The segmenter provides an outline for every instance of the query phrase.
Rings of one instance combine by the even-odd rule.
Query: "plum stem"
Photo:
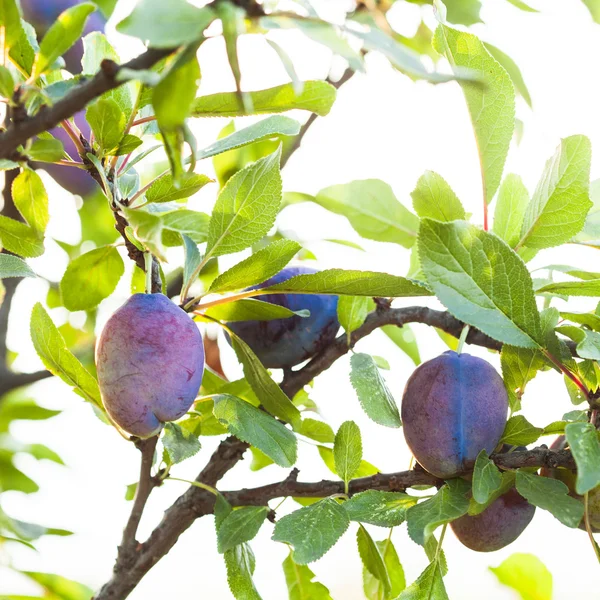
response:
[[[461,354],[464,345],[470,329],[470,326],[467,324],[465,324],[462,330],[459,338],[456,352],[457,354]]]
[[[145,290],[147,294],[152,294],[152,282],[153,260],[153,255],[149,252],[144,252],[145,272]]]
[[[598,545],[593,536],[593,532],[591,526],[589,516],[589,492],[584,493],[584,520],[585,526],[587,533],[595,553],[598,562],[600,562],[600,549]]]

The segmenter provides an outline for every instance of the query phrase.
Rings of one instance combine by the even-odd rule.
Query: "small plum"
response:
[[[502,379],[495,369],[483,359],[468,354],[449,351],[420,365],[413,373],[406,384],[402,401],[401,413],[406,441],[417,461],[430,473],[441,478],[448,479],[465,473],[472,468],[479,452],[484,448],[489,454],[495,449],[502,435],[507,420],[508,396]]]
[[[20,0],[23,15],[24,19],[32,25],[36,31],[38,38],[40,40],[62,12],[81,2],[77,0]],[[83,54],[83,42],[79,39],[63,56],[68,71],[74,74],[81,73],[81,61]],[[95,31],[104,31],[106,22],[99,11],[95,11],[88,18],[84,27],[83,36]]]
[[[196,325],[185,312],[162,294],[135,294],[109,318],[99,338],[96,350],[96,361],[99,384],[104,405],[112,419],[125,431],[141,438],[150,437],[160,432],[164,422],[176,420],[184,415],[195,400],[201,384],[204,368],[204,354],[202,337]]]
[[[536,509],[513,488],[494,501],[480,514],[472,516],[466,515],[451,522],[451,527],[461,543],[472,550],[480,552],[489,552],[498,550],[510,544],[519,537],[532,520]]]
[[[569,488],[569,495],[578,500],[583,502],[584,497],[576,493],[576,475],[573,471],[561,467],[553,468],[543,467],[540,472],[542,476],[560,480]],[[590,523],[593,532],[600,533],[600,486],[591,490],[588,494],[588,508]],[[550,446],[550,450],[563,450],[569,447],[564,435],[559,435]],[[585,524],[583,518],[578,528],[585,530]]]
[[[311,312],[309,317],[294,316],[287,318],[268,321],[244,321],[228,323],[228,327],[250,346],[266,368],[290,368],[314,356],[333,341],[340,327],[337,315],[338,297],[333,295],[307,294],[268,294],[256,296],[260,300],[286,307],[293,311],[307,309]],[[285,268],[266,282],[248,289],[259,289],[280,283],[298,275],[315,273],[319,271],[308,267],[298,266]]]

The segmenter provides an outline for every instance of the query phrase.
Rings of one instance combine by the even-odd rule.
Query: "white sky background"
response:
[[[410,208],[410,192],[423,171],[431,168],[446,178],[476,222],[481,223],[481,186],[474,140],[463,96],[457,83],[435,86],[414,82],[392,70],[383,58],[373,55],[367,59],[367,75],[358,74],[343,87],[329,117],[317,121],[284,171],[284,189],[314,193],[323,187],[362,178],[379,178],[391,184],[399,200]],[[55,572],[98,588],[110,576],[118,544],[131,504],[123,501],[125,486],[138,478],[138,452],[92,415],[92,410],[60,381],[45,381],[31,390],[43,405],[65,411],[47,423],[16,423],[13,432],[24,441],[43,442],[61,454],[68,468],[22,456],[18,465],[39,483],[42,491],[32,495],[3,493],[3,506],[11,516],[77,532],[72,538],[44,538],[38,543],[39,553],[17,547],[11,548],[16,564],[28,570]],[[517,113],[525,124],[523,142],[511,148],[506,172],[519,173],[532,193],[544,165],[562,137],[582,132],[591,138],[594,149],[600,148],[600,123],[597,118],[598,88],[594,70],[600,51],[600,32],[579,0],[531,0],[544,14],[525,14],[502,0],[484,1],[483,24],[473,30],[508,53],[520,66],[533,99],[534,113],[519,99]],[[478,554],[465,549],[448,530],[444,546],[450,564],[446,584],[450,598],[465,600],[512,600],[518,596],[499,584],[486,567],[498,565],[513,552],[535,553],[554,574],[555,600],[598,599],[592,574],[598,567],[584,531],[566,529],[548,513],[539,509],[531,525],[514,544],[493,554]],[[212,517],[198,520],[130,596],[133,600],[167,598],[230,598],[223,561],[217,551]],[[309,203],[286,209],[279,219],[280,227],[294,231],[320,259],[319,266],[370,269],[405,275],[410,254],[398,245],[360,241],[368,253],[317,241],[323,238],[359,239],[345,220]],[[407,469],[410,459],[401,431],[378,427],[362,413],[348,379],[349,366],[347,356],[318,378],[311,394],[334,429],[349,418],[360,423],[365,457],[385,472]],[[355,523],[336,547],[311,567],[337,600],[363,599],[360,561],[355,544]],[[572,408],[560,376],[548,372],[529,384],[523,403],[525,416],[539,427],[559,418]],[[264,600],[280,600],[287,597],[281,563],[287,554],[286,546],[269,541],[273,527],[267,522],[252,545],[257,558],[255,581]],[[247,36],[240,45],[245,89],[258,89],[286,82],[286,74],[271,49],[258,37]],[[27,333],[32,303],[44,298],[44,283],[26,280],[19,289],[9,335],[11,348],[21,353],[18,366],[26,371],[40,367]],[[302,79],[326,77],[330,59],[328,51],[297,34],[276,36],[292,56]],[[398,402],[413,365],[383,334],[377,332],[359,344],[358,350],[383,355],[393,367],[384,374]],[[202,94],[234,89],[221,40],[214,40],[201,47]],[[49,233],[60,240],[78,242],[73,198],[49,182],[52,217]],[[248,488],[284,478],[287,471],[275,466],[253,474],[246,459],[222,480],[220,489]],[[534,264],[565,263],[597,271],[598,251],[571,246],[540,252]],[[141,526],[140,539],[146,536],[186,485],[169,481],[152,495]],[[404,525],[392,535],[410,583],[428,564],[424,552],[408,538]],[[300,480],[332,478],[313,448],[301,443]],[[67,257],[51,242],[46,256],[31,262],[39,272],[54,280],[60,280]],[[216,438],[202,438],[202,453],[175,468],[174,475],[193,480],[217,444]],[[37,594],[36,586],[0,566],[0,593]],[[415,326],[423,360],[446,350],[436,334],[425,326]],[[212,119],[195,123],[200,148],[211,143],[227,120]],[[408,35],[416,25],[420,9],[410,5],[397,13]],[[105,303],[104,320],[128,295],[126,278],[116,294]],[[122,36],[111,35],[124,58],[139,52],[139,46]],[[204,188],[192,202],[205,211],[215,197],[215,185]],[[240,371],[231,350],[223,344],[226,371],[234,378]],[[499,368],[498,357],[478,348],[467,350],[488,359]],[[593,299],[574,302],[576,310],[593,310]],[[321,1],[333,13],[346,3],[341,0]],[[388,531],[369,526],[375,539],[383,539]],[[600,175],[599,161],[593,156],[592,180]],[[298,508],[292,500],[285,501],[280,514]],[[205,161],[198,169],[211,174],[213,165]],[[65,318],[64,311],[52,311],[55,322]]]

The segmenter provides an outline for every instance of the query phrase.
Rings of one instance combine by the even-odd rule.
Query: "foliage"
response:
[[[139,0],[115,28],[151,48],[140,60],[117,68],[118,54],[103,32],[83,33],[98,9],[109,18],[116,5],[114,0],[74,3],[39,35],[21,17],[17,0],[0,1],[0,31],[5,59],[0,67],[0,94],[9,109],[0,139],[0,168],[6,173],[5,206],[0,221],[0,345],[0,492],[36,493],[39,485],[20,469],[19,455],[63,464],[52,448],[22,442],[13,432],[14,421],[51,419],[58,413],[31,399],[27,384],[55,374],[91,405],[96,416],[118,432],[105,408],[91,358],[97,319],[111,296],[126,283],[133,292],[167,292],[206,332],[221,326],[238,357],[240,380],[224,379],[219,360],[209,362],[197,399],[182,420],[167,423],[160,434],[161,452],[153,465],[156,440],[129,439],[142,451],[142,477],[126,491],[134,506],[109,586],[134,588],[150,566],[169,550],[168,542],[153,556],[155,534],[138,545],[136,528],[149,493],[177,474],[178,463],[205,457],[200,437],[229,435],[183,498],[166,511],[165,522],[215,513],[218,552],[223,555],[231,594],[239,600],[261,600],[253,579],[256,560],[250,544],[263,528],[272,531],[272,539],[291,547],[282,568],[290,600],[332,600],[328,589],[307,565],[327,554],[352,527],[363,568],[363,591],[369,600],[447,599],[444,577],[449,567],[441,547],[447,524],[465,515],[476,516],[511,488],[571,529],[587,523],[594,549],[589,500],[600,484],[600,445],[597,429],[600,347],[600,310],[578,313],[569,305],[560,313],[552,304],[557,298],[600,297],[600,274],[578,266],[549,265],[545,280],[528,265],[538,253],[573,242],[599,248],[597,181],[590,184],[591,144],[586,136],[575,132],[562,140],[546,163],[532,195],[518,174],[503,171],[516,131],[515,110],[533,102],[520,68],[508,55],[467,28],[481,22],[479,2],[404,0],[356,3],[339,23],[324,20],[308,0],[289,3],[217,0],[200,7],[183,0]],[[418,468],[387,477],[365,459],[360,424],[347,420],[337,429],[307,413],[318,412],[308,385],[360,339],[380,328],[418,366],[419,342],[408,325],[411,321],[432,325],[455,339],[463,331],[468,340],[499,353],[511,410],[500,444],[531,445],[550,433],[565,433],[568,453],[552,455],[577,473],[572,488],[559,478],[533,471],[545,464],[534,451],[499,470],[512,451],[479,452],[471,479],[440,480]],[[413,184],[411,211],[386,182],[373,178],[334,183],[312,195],[286,189],[281,172],[317,116],[325,117],[335,105],[338,89],[357,71],[365,71],[365,55],[378,52],[402,75],[434,84],[460,85],[471,120],[481,168],[481,214],[468,215],[449,181],[429,169]],[[52,241],[48,191],[36,168],[42,163],[94,178],[101,190],[83,199],[78,211],[82,240],[73,246],[56,240],[69,258],[64,275],[32,309],[29,334],[45,369],[36,374],[15,373],[4,341],[15,282],[24,277],[43,279],[32,262]],[[255,289],[291,262],[313,258],[305,243],[278,231],[278,218],[288,207],[308,202],[347,221],[360,237],[412,255],[407,275],[331,268]],[[231,332],[229,322],[303,319],[311,312],[269,302],[274,295],[338,295],[337,317],[345,332],[303,367],[270,373],[245,340]],[[267,35],[274,30],[292,30],[324,46],[349,68],[341,77],[302,81],[282,47],[267,37],[291,81],[268,89],[245,91],[239,53],[240,38],[246,34]],[[366,417],[381,427],[402,428],[400,412],[383,373],[391,365],[382,357],[353,351],[347,374]],[[223,493],[214,487],[250,447],[253,470],[293,467],[306,449],[299,441],[315,444],[322,462],[338,479],[314,484],[298,481],[295,469],[280,483]],[[551,368],[565,376],[563,395],[591,410],[571,411],[544,427],[533,426],[520,412],[526,386],[537,374]],[[514,554],[491,572],[525,598],[551,598],[553,577],[534,555]],[[204,94],[199,50],[208,38],[221,36],[235,91]],[[71,532],[17,520],[0,509],[0,550],[17,543],[32,549],[43,535],[68,536]],[[439,23],[433,33],[424,18],[412,39],[394,31],[393,4],[406,2],[433,6]],[[405,521],[428,566],[408,586],[391,531]],[[22,570],[50,599],[89,599],[93,592],[83,585],[55,575]],[[253,117],[228,124],[217,139],[200,149],[190,126],[193,119]],[[448,312],[418,307],[391,308],[394,299],[436,298]],[[81,73],[67,73],[62,55],[77,45],[82,46]],[[268,502],[293,496],[304,506],[281,516]],[[93,135],[81,137],[72,117],[82,110]],[[196,210],[195,195],[214,199],[213,209]],[[387,539],[372,538],[370,527],[389,529]],[[66,319],[81,311],[83,325],[78,330]],[[213,159],[217,182],[205,173],[207,158]],[[521,0],[509,0],[516,10],[535,12]],[[584,1],[594,19],[600,19],[597,3]],[[77,154],[65,148],[60,133],[66,133]],[[357,243],[335,238],[328,241],[355,247]],[[26,130],[32,134],[9,147]]]

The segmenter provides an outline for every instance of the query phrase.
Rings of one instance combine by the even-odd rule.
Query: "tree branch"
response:
[[[318,116],[316,113],[311,113],[311,115],[301,128],[299,132],[295,137],[290,147],[283,155],[281,159],[281,169],[285,166],[291,157],[300,147],[304,137]],[[347,68],[339,80],[333,81],[328,78],[326,81],[332,85],[338,90],[348,81],[354,76],[355,72],[352,68]]]
[[[158,440],[158,435],[148,439],[139,441],[136,445],[141,453],[141,458],[140,475],[131,513],[123,534],[121,548],[124,550],[135,544],[137,531],[146,503],[150,494],[157,483],[151,476],[151,470],[155,451]]]
[[[11,122],[6,131],[0,134],[0,159],[9,159],[13,158],[17,148],[31,138],[55,127],[62,121],[71,117],[84,108],[90,102],[99,97],[104,93],[126,83],[126,79],[120,80],[117,76],[120,70],[124,68],[135,71],[149,69],[162,59],[172,53],[176,49],[156,49],[150,48],[146,52],[126,63],[121,66],[108,59],[102,61],[100,71],[92,78],[79,85],[51,107],[42,107],[34,117],[26,117],[22,120]]]

